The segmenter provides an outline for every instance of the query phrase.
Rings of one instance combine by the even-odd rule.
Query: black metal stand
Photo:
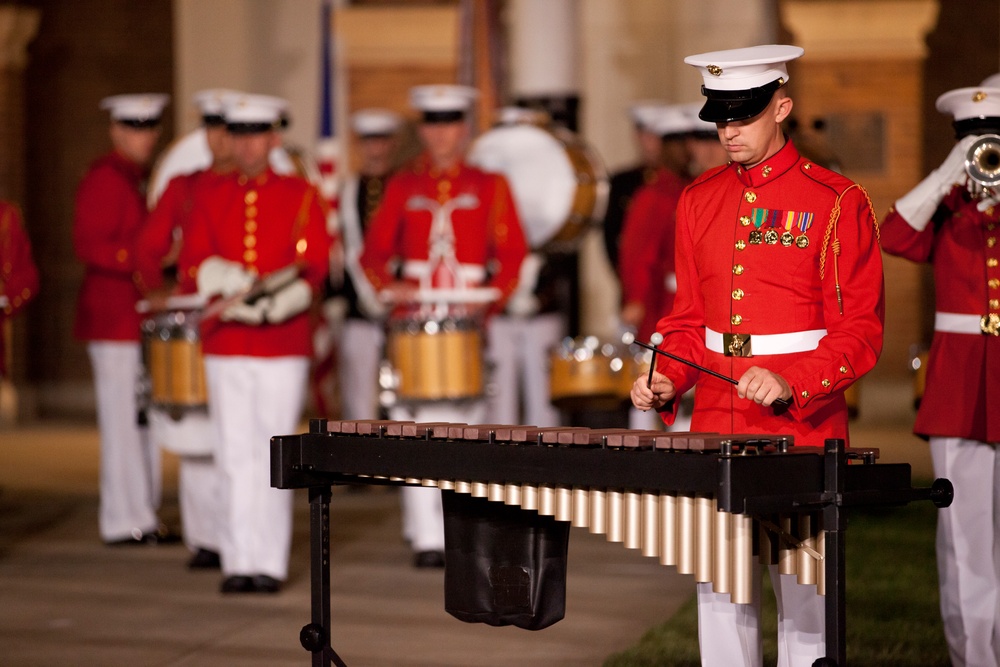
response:
[[[300,643],[307,650],[312,651],[312,667],[328,667],[332,664],[338,667],[347,667],[343,661],[330,645],[331,612],[330,593],[330,505],[332,490],[330,486],[309,487],[310,517],[311,587],[312,621],[303,627],[300,633]]]
[[[824,562],[826,582],[825,607],[826,642],[826,657],[814,662],[814,667],[843,667],[846,663],[846,572],[845,568],[847,516],[840,503],[845,489],[845,479],[842,473],[847,464],[844,440],[826,440],[825,445],[825,469],[824,490],[830,502],[823,508],[823,525],[825,532],[825,543]]]

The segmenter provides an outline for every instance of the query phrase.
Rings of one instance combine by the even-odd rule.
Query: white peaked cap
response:
[[[156,93],[147,93],[145,94],[124,94],[107,97],[101,100],[99,108],[109,111],[112,119],[116,121],[123,121],[142,122],[159,120],[165,107],[169,101],[169,95]]]
[[[713,122],[707,121],[700,118],[699,113],[704,103],[700,102],[682,105],[684,114],[688,117],[690,124],[690,131],[695,132],[710,133],[716,136],[717,130],[717,125]]]
[[[234,90],[219,88],[201,90],[193,95],[193,100],[195,105],[204,116],[223,116],[227,102],[234,100],[243,93]]]
[[[674,135],[681,135],[691,132],[693,128],[691,120],[685,112],[684,105],[671,104],[662,106],[656,109],[650,115],[648,126],[649,130],[663,137]]]
[[[424,112],[465,112],[471,107],[472,103],[478,96],[478,91],[474,88],[466,86],[445,84],[418,86],[410,89],[410,103],[412,107]]]
[[[633,122],[642,129],[655,132],[651,127],[659,110],[666,105],[666,102],[655,100],[644,100],[633,103],[628,110],[629,116]]]
[[[936,107],[939,112],[952,115],[955,121],[959,121],[972,118],[991,118],[1000,117],[1000,87],[991,88],[983,87],[967,87],[953,90],[945,93],[938,97],[936,101]]]
[[[789,78],[786,63],[803,55],[804,51],[801,47],[786,45],[762,45],[750,47],[703,53],[685,57],[684,62],[700,69],[706,89],[731,91],[748,90],[766,85],[780,79],[787,83]]]
[[[353,131],[360,136],[381,136],[395,134],[399,129],[402,123],[402,119],[400,115],[390,110],[382,108],[365,108],[354,112],[351,117],[351,126]]]
[[[240,124],[271,124],[277,127],[288,107],[287,101],[281,98],[266,95],[248,94],[238,94],[226,100],[224,106],[224,114],[227,124],[233,125]]]
[[[534,123],[538,121],[538,112],[529,108],[517,106],[503,106],[497,112],[497,122],[502,125],[513,125],[525,123]]]

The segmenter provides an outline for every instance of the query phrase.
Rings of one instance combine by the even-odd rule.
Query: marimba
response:
[[[844,509],[853,506],[894,505],[927,498],[941,508],[950,504],[952,489],[948,480],[936,480],[930,488],[912,488],[909,464],[877,464],[877,449],[847,449],[841,440],[828,440],[823,448],[795,446],[791,436],[690,433],[604,429],[378,421],[312,421],[307,434],[271,438],[271,482],[276,488],[308,488],[311,508],[312,622],[304,627],[299,640],[313,655],[313,665],[344,664],[330,646],[329,508],[332,484],[404,484],[426,486],[516,506],[583,527],[692,575],[738,603],[750,602],[752,559],[778,564],[782,574],[797,574],[800,583],[817,585],[817,593],[826,595],[827,664],[845,665]]]

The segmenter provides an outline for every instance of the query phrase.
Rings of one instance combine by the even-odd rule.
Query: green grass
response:
[[[950,664],[940,618],[934,541],[937,509],[926,501],[896,508],[852,511],[849,520],[846,551],[847,591],[847,660],[852,667],[946,667]],[[649,630],[636,645],[607,659],[604,667],[683,667],[700,665],[695,602],[693,597],[670,620]],[[765,573],[762,597],[762,620],[765,665],[776,664],[776,612],[773,593]]]

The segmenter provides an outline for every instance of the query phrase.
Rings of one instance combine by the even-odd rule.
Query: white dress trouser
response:
[[[403,537],[408,540],[414,552],[429,551],[443,551],[445,546],[441,491],[435,488],[426,487],[404,486],[401,491],[402,527]],[[487,407],[483,401],[441,401],[415,406],[397,405],[390,409],[390,418],[395,421],[443,422],[475,424],[484,422]]]
[[[550,398],[549,352],[564,336],[565,327],[562,316],[555,312],[528,317],[497,315],[490,319],[488,326],[488,342],[487,357],[493,367],[492,371],[488,418],[493,423],[514,425],[523,423],[543,427],[561,425],[560,411],[552,405]],[[523,419],[519,409],[523,390]]]
[[[219,434],[219,442],[216,450],[223,524],[220,540],[220,552],[223,574],[228,575],[268,575],[280,580],[287,577],[292,528],[293,491],[272,488],[270,484],[270,437],[295,432],[304,406],[309,361],[307,357],[260,357],[205,355],[205,366],[210,415]]]
[[[339,345],[338,366],[341,403],[341,418],[346,420],[367,419],[374,419],[378,411],[378,368],[382,355],[384,340],[384,333],[382,324],[358,318],[349,318],[344,321]]]
[[[118,541],[157,531],[159,523],[156,513],[161,501],[161,461],[159,449],[151,444],[147,432],[137,424],[137,384],[141,367],[141,350],[139,342],[119,341],[95,341],[87,344],[94,375],[98,426],[100,433],[100,492],[99,531],[103,541]]]
[[[712,593],[712,583],[697,583],[697,601],[699,625],[699,642],[702,665],[706,667],[761,667],[763,660],[760,620],[760,566],[754,563],[752,602],[747,604],[732,604],[729,594]],[[815,585],[799,585],[795,575],[780,575],[776,565],[770,565],[769,570],[777,602],[778,622],[778,667],[810,666],[816,659],[825,656],[825,597],[817,594]]]
[[[212,455],[206,456],[183,456],[179,458],[178,477],[179,505],[185,545],[193,552],[202,549],[218,552],[223,518],[220,514],[219,481],[219,472]]]
[[[1000,583],[997,539],[1000,535],[998,500],[1000,496],[1000,458],[995,445],[967,439],[932,437],[929,442],[935,476],[950,479],[955,489],[953,504],[938,511],[936,547],[939,579],[941,612],[952,665],[974,667],[1000,664],[1000,616],[998,594]]]

